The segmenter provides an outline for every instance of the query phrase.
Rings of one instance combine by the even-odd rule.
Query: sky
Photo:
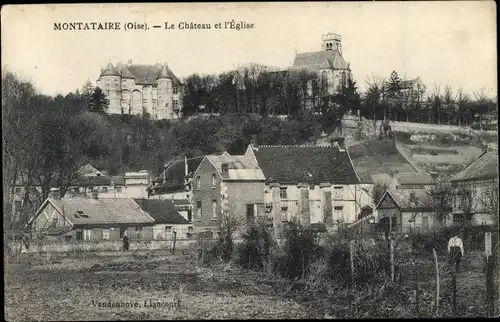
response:
[[[491,97],[497,96],[496,13],[494,1],[434,2],[360,2],[260,3],[90,4],[12,5],[2,7],[1,32],[2,70],[7,69],[31,81],[41,93],[50,95],[63,94],[80,89],[87,79],[95,84],[103,65],[131,60],[135,64],[152,64],[165,62],[178,77],[182,78],[194,73],[209,74],[230,70],[241,64],[255,63],[285,68],[293,64],[295,53],[320,51],[322,33],[332,32],[342,35],[343,58],[350,64],[354,78],[362,91],[366,88],[366,81],[376,77],[388,77],[394,69],[401,77],[412,78],[420,77],[430,91],[449,85],[455,92],[459,87],[469,94],[482,91]],[[54,30],[54,22],[120,22],[121,30],[98,30],[66,31]],[[241,30],[215,29],[215,23],[233,20],[254,24],[254,28]],[[179,22],[211,23],[211,30],[179,30]],[[148,25],[149,30],[122,30],[128,21]],[[177,29],[165,30],[164,26],[166,22],[174,24]],[[161,29],[153,29],[152,25],[162,25]]]

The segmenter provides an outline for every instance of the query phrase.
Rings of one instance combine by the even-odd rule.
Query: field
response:
[[[421,259],[419,264],[412,263],[407,274],[408,282],[396,289],[380,287],[352,291],[329,286],[326,291],[308,287],[310,281],[287,281],[262,272],[254,272],[240,269],[234,265],[220,264],[210,267],[199,267],[191,253],[181,253],[173,255],[148,253],[144,255],[132,254],[102,257],[88,254],[46,258],[37,256],[21,257],[13,263],[5,262],[5,319],[11,321],[42,320],[69,320],[168,319],[257,319],[378,317],[416,317],[414,289],[412,272],[419,271],[419,316],[432,316],[435,290],[432,257]],[[458,279],[458,315],[467,317],[485,316],[484,277],[481,260],[469,259],[464,264],[464,272]],[[451,316],[449,276],[443,271],[441,287],[441,316]],[[97,302],[106,304],[110,301],[122,305],[137,302],[139,307],[99,307]],[[162,303],[162,307],[151,307],[150,301]]]

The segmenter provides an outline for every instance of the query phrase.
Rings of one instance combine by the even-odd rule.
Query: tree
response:
[[[92,112],[100,113],[102,114],[106,112],[109,107],[109,101],[104,93],[101,88],[97,87],[96,87],[92,95],[89,105],[89,111]]]
[[[227,212],[224,212],[222,216],[221,225],[221,231],[219,241],[219,253],[222,261],[227,262],[231,261],[231,255],[233,251],[233,241],[234,235],[244,224],[243,220],[239,217],[234,215]]]
[[[92,98],[95,91],[95,87],[93,85],[90,81],[91,80],[87,80],[82,87],[82,94],[81,94],[85,100],[87,104],[89,107],[92,101]]]
[[[452,187],[449,183],[444,183],[440,182],[427,191],[426,197],[423,201],[427,206],[434,210],[438,224],[442,227],[444,227],[447,219],[448,219],[451,213],[454,199],[454,191]]]
[[[458,88],[456,96],[455,102],[456,100],[456,105],[458,116],[458,125],[467,124],[469,119],[470,111],[468,107],[469,105],[469,100],[468,96],[464,93],[462,88]]]
[[[455,187],[454,192],[454,202],[457,209],[459,209],[463,217],[461,226],[465,229],[469,227],[472,221],[474,213],[476,209],[477,202],[476,197],[476,192],[474,187],[464,185],[460,185]]]
[[[386,98],[388,102],[388,107],[387,114],[392,114],[394,118],[394,112],[396,112],[396,119],[392,120],[397,120],[397,113],[401,110],[402,106],[402,81],[397,72],[393,71],[391,74],[387,84],[387,93]]]
[[[437,124],[441,124],[442,101],[441,99],[440,92],[440,86],[434,84],[433,93],[431,99],[431,107],[432,113],[434,116],[434,120]]]
[[[376,206],[381,199],[383,195],[388,189],[388,184],[384,182],[385,183],[380,182],[376,182],[373,187],[372,190],[372,192],[371,195],[374,203]]]
[[[456,113],[455,104],[455,100],[454,100],[451,87],[447,84],[444,89],[444,93],[442,101],[443,101],[444,105],[444,109],[448,123],[450,125],[454,117],[456,118],[455,113]]]

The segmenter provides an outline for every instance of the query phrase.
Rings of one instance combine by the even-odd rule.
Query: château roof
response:
[[[330,50],[326,51],[320,51],[316,52],[300,53],[296,54],[292,68],[301,69],[308,69],[319,70],[323,69],[346,70],[350,70],[349,64],[345,61],[341,54],[338,50]]]
[[[117,64],[117,68],[113,67],[113,66],[110,62],[107,67],[102,71],[100,76],[120,76],[124,78],[134,79],[136,84],[141,85],[157,85],[157,79],[164,77],[165,78],[170,78],[175,85],[181,85],[180,81],[165,63],[165,65],[155,64],[157,65],[127,65],[120,63]]]
[[[99,76],[120,76],[119,72],[118,71],[113,65],[114,64],[109,63],[108,64],[105,69],[101,71],[101,75]]]

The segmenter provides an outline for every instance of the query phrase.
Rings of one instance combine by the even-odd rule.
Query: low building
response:
[[[50,196],[44,202],[29,221],[27,226],[35,236],[42,236],[47,239],[64,240],[120,240],[125,234],[131,239],[140,238],[141,228],[154,226],[154,219],[139,207],[135,201],[129,198],[115,199],[99,199],[96,192],[92,198],[65,198],[61,199],[58,189],[53,189]]]
[[[295,218],[299,218],[303,225],[322,224],[332,228],[338,224],[354,222],[365,205],[373,205],[372,199],[368,192],[360,187],[361,182],[354,168],[349,155],[343,144],[343,139],[339,138],[335,146],[258,146],[255,141],[247,148],[246,156],[261,168],[266,179],[264,195],[265,205],[271,215],[276,235],[282,230],[283,224]]]
[[[136,199],[135,202],[140,206],[142,210],[149,214],[154,220],[154,226],[150,227],[145,227],[143,230],[143,238],[160,239],[166,240],[173,239],[174,233],[176,233],[176,239],[190,239],[193,235],[194,230],[191,220],[182,216],[173,200]]]
[[[220,155],[211,155],[205,156],[193,176],[193,197],[192,201],[195,231],[211,231],[216,234],[220,232],[224,214],[231,216],[240,223],[240,227],[244,227],[245,220],[252,220],[260,216],[265,217],[264,195],[265,183],[264,175],[255,162],[242,155],[231,155],[224,153]],[[237,234],[242,232],[237,230]]]
[[[175,159],[166,164],[165,163],[164,171],[155,179],[151,182],[147,189],[148,194],[148,198],[157,199],[192,200],[192,191],[191,182],[194,173],[202,161],[205,156],[198,156],[200,157],[186,158],[188,157]]]
[[[387,190],[383,195],[376,207],[379,225],[384,231],[402,233],[427,233],[439,227],[434,211],[427,201],[428,195],[428,191],[424,189],[417,189],[413,190],[407,189],[396,189],[394,190]]]
[[[494,150],[490,150],[484,152],[481,156],[470,164],[462,171],[454,176],[450,181],[456,192],[456,200],[453,207],[453,218],[456,224],[462,224],[466,214],[471,215],[470,223],[474,225],[480,225],[485,224],[489,225],[493,224],[498,213],[498,151]]]

